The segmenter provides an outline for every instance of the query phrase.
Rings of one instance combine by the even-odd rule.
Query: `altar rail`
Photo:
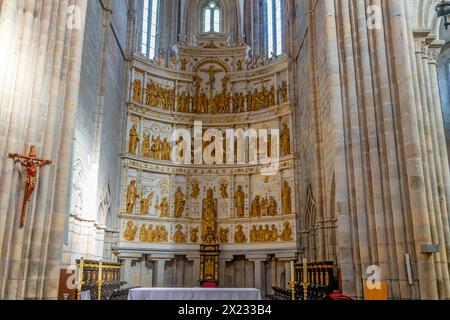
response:
[[[115,292],[122,289],[126,282],[121,281],[120,277],[122,265],[118,263],[109,263],[100,261],[88,260],[82,258],[76,261],[78,279],[78,285],[76,294],[77,300],[81,300],[81,292],[90,291],[90,300],[107,300]]]
[[[305,282],[304,275],[304,267],[303,263],[299,263],[295,264],[295,283],[308,283],[309,285],[324,286],[328,288],[333,291],[340,290],[339,279],[339,270],[337,266],[332,262],[319,262],[315,263],[307,263],[307,278]]]

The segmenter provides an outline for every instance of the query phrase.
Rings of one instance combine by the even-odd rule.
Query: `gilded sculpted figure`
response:
[[[200,190],[198,182],[193,182],[192,185],[192,191],[191,196],[193,199],[197,199],[200,193]]]
[[[277,216],[277,209],[278,211],[277,203],[272,195],[269,199],[268,215],[271,216]]]
[[[235,243],[241,244],[239,243],[245,243],[247,241],[246,238],[245,233],[243,231],[243,226],[241,225],[237,225],[236,228],[235,239]]]
[[[163,226],[165,225],[161,226],[160,233],[160,242],[168,242],[168,231],[167,231],[165,226]]]
[[[136,186],[136,182],[133,178],[130,183],[127,189],[126,206],[126,213],[129,214],[133,214],[136,201],[137,198],[139,197],[137,191]]]
[[[184,58],[183,57],[180,61],[181,67],[181,71],[186,71],[187,64],[187,60]]]
[[[220,189],[221,191],[221,195],[222,199],[227,199],[229,197],[227,189],[228,189],[228,183],[224,182],[221,185]]]
[[[283,126],[283,128],[280,135],[281,143],[282,156],[287,156],[291,154],[290,147],[290,130],[286,123],[284,123]]]
[[[154,233],[153,226],[151,223],[148,227],[147,232],[146,242],[154,242]]]
[[[291,225],[289,221],[286,221],[284,224],[284,228],[280,237],[282,241],[292,241],[293,239],[293,235]]]
[[[291,214],[292,214],[291,197],[291,188],[286,180],[285,182],[284,180],[283,187],[283,193],[282,191],[283,202],[284,214],[288,215]]]
[[[182,191],[181,187],[179,187],[178,186],[177,191],[175,194],[175,207],[174,216],[175,218],[179,218],[183,215],[184,207],[186,202],[186,198]]]
[[[270,232],[269,225],[265,225],[264,227],[263,234],[263,238],[264,238],[263,242],[270,242]]]
[[[254,243],[258,242],[258,231],[256,226],[254,224],[251,229],[250,236],[250,240],[253,244]]]
[[[278,232],[276,226],[273,224],[272,223],[271,230],[270,239],[272,242],[276,242],[278,239]]]
[[[177,147],[177,149],[176,147],[178,159],[184,159],[184,141],[183,137],[180,136],[176,143]]]
[[[208,226],[206,232],[207,233],[202,236],[203,244],[209,245],[213,245],[216,244],[217,240],[216,237],[216,233],[212,228],[211,226]]]
[[[150,134],[144,134],[144,138],[142,144],[142,156],[146,158],[150,158],[151,154],[151,149]]]
[[[170,143],[166,137],[163,141],[162,144],[162,155],[161,159],[166,161],[170,161],[171,159],[171,148]]]
[[[186,235],[184,234],[182,230],[183,230],[183,226],[179,224],[176,227],[176,232],[174,233],[173,240],[176,243],[186,243],[187,241]]]
[[[256,196],[252,203],[251,210],[251,218],[257,218],[261,217],[261,212],[260,197],[258,196]]]
[[[167,196],[164,196],[161,203],[160,204],[156,206],[156,209],[160,211],[160,217],[168,217],[169,213],[169,205]]]
[[[207,192],[207,197],[203,200],[202,207],[202,220],[203,218],[202,227],[202,237],[205,235],[209,227],[215,233],[213,234],[217,234],[216,218],[217,214],[217,199],[214,198],[213,189],[209,188]]]
[[[258,234],[257,238],[258,242],[265,242],[265,237],[263,227],[264,226],[260,225],[258,230]]]
[[[151,205],[152,207],[152,202],[154,194],[152,191],[148,196],[149,197],[145,197],[144,194],[141,194],[141,199],[140,214],[143,215],[148,215],[150,210]]]
[[[142,100],[142,84],[141,80],[134,80],[133,85],[133,101],[137,102],[141,102]]]
[[[137,229],[138,231],[138,226],[134,226],[133,222],[132,221],[128,221],[126,229],[124,232],[124,239],[128,241],[133,241],[136,239]]]
[[[229,228],[221,228],[220,231],[220,242],[223,243],[227,243],[229,242],[228,237],[229,232]]]
[[[161,159],[162,149],[162,142],[159,136],[157,138],[156,136],[152,138],[151,157],[155,160],[159,160]]]
[[[155,230],[153,236],[153,242],[161,242],[161,233],[159,225],[158,224],[155,228]]]
[[[236,213],[238,218],[244,217],[245,211],[245,194],[242,190],[242,186],[240,185],[236,187],[238,188],[237,189],[235,197],[236,209]]]
[[[268,214],[268,201],[267,197],[263,197],[261,200],[260,205],[261,216],[267,216]]]
[[[198,241],[198,235],[199,229],[198,227],[196,228],[191,227],[190,230],[190,241],[193,243],[197,243]]]
[[[129,153],[135,155],[136,155],[137,146],[140,139],[137,130],[137,124],[133,124],[131,130],[130,128],[129,137]]]
[[[279,95],[280,101],[281,103],[285,103],[288,102],[288,91],[287,82],[285,81],[283,81],[280,88],[279,89]]]
[[[146,224],[143,224],[141,227],[139,235],[139,241],[144,242],[148,241],[147,240],[147,233]]]

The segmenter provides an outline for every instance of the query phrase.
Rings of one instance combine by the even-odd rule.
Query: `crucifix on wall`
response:
[[[214,85],[216,81],[216,79],[215,75],[218,73],[220,73],[224,71],[221,69],[215,69],[213,65],[209,65],[211,66],[207,69],[201,69],[200,71],[208,74],[209,76],[209,83],[207,83],[210,87],[210,99],[213,97]]]
[[[39,168],[52,163],[52,161],[43,159],[36,157],[35,146],[31,146],[30,151],[28,155],[14,154],[9,154],[9,156],[16,159],[26,169],[27,173],[25,184],[25,192],[23,202],[21,217],[21,222],[20,227],[22,228],[24,226],[25,222],[27,206],[28,202],[31,200],[31,196],[36,188],[37,180],[37,173]]]

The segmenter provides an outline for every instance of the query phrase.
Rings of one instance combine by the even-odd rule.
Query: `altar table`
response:
[[[244,288],[240,289],[226,288],[137,288],[129,290],[128,300],[225,300],[262,300],[261,290]]]

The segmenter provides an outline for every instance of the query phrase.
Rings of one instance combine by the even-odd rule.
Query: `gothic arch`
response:
[[[242,35],[243,25],[243,0],[216,0],[222,11],[222,32],[231,36],[234,41],[238,39]],[[193,36],[202,32],[202,22],[203,8],[212,0],[185,0],[182,6],[181,12],[184,19],[181,23],[181,33],[187,36],[188,41],[192,41]]]

